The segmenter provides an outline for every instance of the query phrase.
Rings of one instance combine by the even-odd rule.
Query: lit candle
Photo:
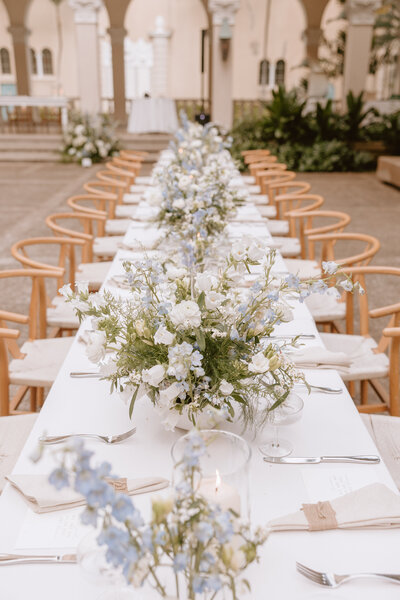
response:
[[[237,490],[228,484],[222,481],[219,473],[217,469],[215,478],[213,477],[207,478],[203,478],[200,483],[198,493],[211,503],[217,504],[224,510],[228,510],[230,509],[239,514],[240,514],[240,496]]]

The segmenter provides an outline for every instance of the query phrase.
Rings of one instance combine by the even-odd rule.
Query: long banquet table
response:
[[[396,585],[376,580],[355,581],[338,590],[320,588],[296,573],[295,560],[317,569],[338,572],[366,571],[399,572],[400,530],[371,531],[283,532],[271,534],[262,552],[261,563],[252,566],[247,573],[252,586],[251,599],[256,600],[316,600],[326,598],[333,600],[391,600],[399,597],[399,589]],[[29,458],[36,447],[38,437],[44,432],[55,434],[86,432],[114,434],[127,430],[132,426],[126,406],[116,394],[110,395],[108,382],[91,379],[71,379],[69,372],[94,368],[86,357],[84,345],[77,338],[89,324],[86,320],[82,326],[48,396],[33,430],[15,467],[14,473],[49,473],[54,464],[50,452],[36,465]],[[376,481],[384,483],[392,489],[396,488],[383,462],[378,465],[278,465],[265,463],[250,433],[244,433],[253,450],[250,477],[251,511],[253,524],[265,524],[272,518],[297,511],[304,502],[330,499],[342,493]],[[294,444],[294,455],[349,454],[378,454],[339,375],[333,370],[308,370],[307,376],[309,383],[343,388],[340,396],[297,390],[306,402],[302,419],[289,427],[285,433]],[[123,443],[112,446],[87,440],[87,447],[95,451],[98,460],[110,460],[116,473],[123,477],[168,476],[171,472],[170,447],[183,432],[165,431],[151,403],[143,398],[134,409],[133,420],[138,433]],[[0,566],[0,600],[72,600],[94,600],[100,596],[101,589],[85,578],[78,565]],[[55,553],[55,547],[50,542],[53,529],[64,527],[63,538],[72,542],[57,550],[74,551],[74,520],[64,522],[65,513],[75,515],[80,509],[34,516],[18,493],[8,485],[0,498],[0,552]],[[277,332],[319,334],[305,304],[295,303],[293,322],[280,325]],[[243,223],[240,227],[229,226],[230,231],[248,233],[269,237],[267,226],[255,229],[253,225]],[[123,272],[122,259],[131,255],[122,249],[116,256],[109,273],[110,277]],[[135,496],[135,503],[145,512],[149,510],[150,495]],[[124,240],[128,244],[138,237],[138,230],[133,223]],[[279,257],[275,270],[285,271],[284,261]],[[109,289],[122,294],[128,293],[110,284]],[[317,338],[306,343],[321,344]],[[137,590],[137,599],[142,598],[142,591]],[[237,425],[230,425],[231,429],[238,431]]]

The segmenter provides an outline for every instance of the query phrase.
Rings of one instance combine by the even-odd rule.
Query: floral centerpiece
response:
[[[151,517],[147,524],[129,495],[115,491],[109,480],[115,478],[111,473],[111,464],[103,463],[96,467],[92,463],[92,452],[87,451],[77,438],[64,448],[59,455],[60,463],[50,476],[50,482],[58,489],[71,486],[86,499],[86,507],[81,517],[83,523],[97,528],[100,532],[97,538],[97,544],[105,549],[105,557],[111,568],[122,573],[128,584],[138,588],[146,583],[151,586],[164,598],[171,594],[178,599],[196,600],[199,596],[213,598],[219,590],[229,591],[233,600],[237,599],[242,588],[249,589],[251,584],[242,576],[248,565],[258,560],[258,549],[266,541],[267,531],[261,528],[251,532],[248,524],[240,520],[238,515],[230,508],[223,509],[218,504],[210,503],[201,494],[201,478],[200,459],[207,449],[201,436],[194,431],[190,435],[185,447],[182,462],[174,468],[180,470],[180,482],[175,487],[173,496],[153,498]]]
[[[95,117],[81,114],[76,112],[70,115],[68,127],[63,137],[62,159],[67,162],[82,162],[82,159],[89,159],[95,163],[100,162],[106,158],[117,154],[119,150],[119,142],[115,135],[115,127],[107,115],[102,115]]]
[[[147,395],[161,414],[162,421],[167,428],[174,428],[184,413],[194,424],[201,413],[232,419],[237,411],[246,425],[262,423],[271,411],[287,398],[295,382],[304,379],[285,354],[285,344],[279,344],[270,338],[276,325],[294,318],[287,299],[294,294],[302,300],[313,291],[323,292],[328,287],[324,279],[301,282],[296,277],[276,278],[272,271],[276,252],[250,240],[242,240],[231,247],[224,265],[212,271],[195,272],[190,268],[170,262],[160,263],[147,259],[134,263],[124,262],[131,294],[125,299],[106,291],[102,295],[89,293],[85,288],[74,294],[68,286],[62,290],[68,301],[72,302],[80,318],[90,316],[95,330],[88,334],[88,357],[99,365],[102,375],[111,381],[112,389],[121,391],[128,400],[130,415],[138,398]],[[254,265],[261,271],[250,288],[239,286],[246,283],[246,275]]]

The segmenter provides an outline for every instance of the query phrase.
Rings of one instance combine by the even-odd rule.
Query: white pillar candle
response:
[[[199,486],[198,493],[211,503],[218,504],[222,510],[228,510],[230,509],[239,514],[240,514],[240,496],[238,492],[235,488],[221,480],[221,479],[217,470],[216,476],[202,479]]]

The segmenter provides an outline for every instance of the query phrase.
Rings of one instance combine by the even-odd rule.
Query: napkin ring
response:
[[[318,531],[336,529],[338,525],[336,518],[336,514],[329,501],[324,501],[313,504],[303,504],[302,509],[308,522],[310,531]]]

